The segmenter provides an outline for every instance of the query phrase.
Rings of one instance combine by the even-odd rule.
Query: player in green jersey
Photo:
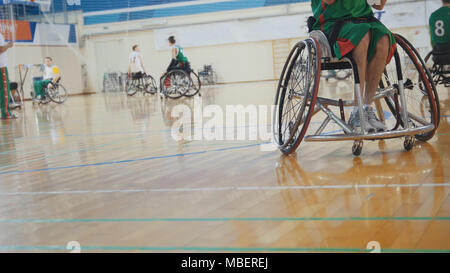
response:
[[[443,6],[432,13],[429,19],[430,30],[431,34],[432,45],[441,44],[450,44],[450,0],[443,0]]]
[[[450,0],[442,0],[443,6],[432,13],[429,19],[430,31],[431,37],[431,41],[433,48],[433,60],[435,64],[446,65],[450,65]],[[448,71],[448,68],[443,69]]]
[[[184,70],[189,73],[191,69],[190,68],[190,64],[188,59],[184,54],[184,49],[176,43],[175,37],[173,36],[168,37],[169,45],[171,48],[172,58],[171,62],[167,71],[180,68]]]
[[[385,125],[379,121],[374,112],[372,106],[374,96],[386,64],[390,62],[396,48],[395,39],[391,32],[380,22],[373,15],[372,8],[382,10],[387,0],[312,0],[311,4],[315,20],[313,29],[323,31],[329,39],[334,55],[340,59],[348,55],[352,57],[357,65],[360,78],[361,90],[365,90],[364,95],[364,107],[366,123],[366,130],[370,132],[387,130]],[[357,108],[356,106],[349,120],[349,124],[353,127],[360,127],[361,125]]]

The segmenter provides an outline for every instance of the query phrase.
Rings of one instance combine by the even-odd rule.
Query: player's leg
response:
[[[388,128],[377,117],[371,105],[384,70],[387,63],[389,63],[395,49],[395,39],[387,28],[380,23],[372,23],[372,38],[369,46],[368,55],[368,62],[366,78],[366,86],[364,99],[365,109],[368,116],[369,123],[378,131],[384,131]]]
[[[352,57],[357,65],[360,82],[360,90],[364,90],[366,83],[365,74],[366,76],[368,63],[367,58],[368,50],[371,38],[371,33],[367,32],[355,48],[352,53]],[[349,119],[349,125],[354,128],[361,127],[361,123],[360,118],[358,107],[355,107]],[[365,125],[366,130],[370,132],[374,131],[374,129],[366,119],[366,127]],[[364,115],[365,120],[367,117],[367,115]],[[356,99],[356,93],[355,96]]]

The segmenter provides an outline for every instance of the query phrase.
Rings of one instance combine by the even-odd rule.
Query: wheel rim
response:
[[[436,105],[434,101],[433,91],[425,71],[420,64],[412,51],[401,39],[397,37],[398,46],[397,47],[397,52],[401,66],[403,79],[405,97],[407,105],[407,109],[409,116],[410,126],[417,127],[429,124],[436,124]],[[397,61],[395,59],[389,63],[382,78],[382,86],[398,88],[399,84],[396,68]],[[433,131],[423,135],[416,136],[419,138],[431,138],[435,132]],[[386,122],[390,128],[392,123],[397,121],[397,119],[393,119]],[[391,113],[397,118],[397,112],[392,112],[392,105],[390,105]],[[394,103],[393,97],[387,99],[390,103]],[[403,126],[403,122],[399,123]]]
[[[168,74],[166,78],[170,78],[170,86],[166,87],[165,88],[166,92],[165,92],[167,96],[174,98],[177,98],[183,96],[187,92],[189,91],[190,83],[190,79],[187,74],[183,71],[173,71]]]
[[[309,112],[304,110],[311,105],[311,87],[316,75],[312,68],[315,61],[315,52],[312,54],[311,46],[304,42],[298,47],[298,51],[294,56],[291,62],[288,72],[284,81],[283,93],[281,97],[278,120],[278,132],[280,149],[284,152],[289,152],[298,146],[302,134],[304,134],[304,130],[298,130],[299,125],[307,120]]]

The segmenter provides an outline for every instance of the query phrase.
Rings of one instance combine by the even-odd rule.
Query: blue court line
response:
[[[353,248],[314,248],[306,247],[284,248],[256,247],[210,247],[188,246],[184,247],[180,246],[179,247],[173,246],[85,246],[81,245],[80,250],[82,251],[178,251],[211,252],[289,252],[365,252],[367,253],[373,251],[369,249]],[[71,251],[65,246],[61,246],[55,245],[51,246],[35,245],[14,245],[8,246],[0,246],[0,250],[7,251],[53,251],[57,250],[64,251]],[[406,252],[411,253],[450,253],[450,249],[393,249],[381,248],[381,253],[402,253]]]
[[[228,151],[231,150],[243,149],[258,146],[262,144],[269,144],[270,142],[266,143],[252,144],[251,145],[237,146],[206,151],[202,151],[187,153],[169,155],[155,156],[151,157],[134,159],[117,161],[109,161],[96,163],[65,166],[49,168],[37,169],[17,171],[12,171],[0,172],[0,175],[13,174],[30,173],[34,172],[49,171],[67,169],[79,168],[86,167],[101,166],[119,164],[129,163],[143,161],[147,161],[151,160],[160,159],[180,157],[195,155],[204,154],[210,152]]]
[[[104,144],[99,144],[92,146],[80,149],[67,151],[67,152],[53,154],[51,155],[46,155],[42,157],[31,160],[21,162],[0,167],[0,170],[6,169],[6,168],[18,166],[34,162],[66,155],[85,151],[96,150],[99,148],[105,147],[117,144],[123,142],[131,141],[130,140],[130,138],[126,138],[128,139],[124,139],[108,142]],[[30,154],[36,153],[40,154],[44,152],[42,151],[40,152],[35,152],[25,153],[25,155]]]
[[[289,222],[303,222],[326,221],[406,221],[450,221],[450,217],[230,217],[226,218],[125,218],[97,219],[0,219],[0,224],[7,224],[16,223],[20,224],[25,223],[134,223],[157,222],[233,222],[280,222],[284,221]]]

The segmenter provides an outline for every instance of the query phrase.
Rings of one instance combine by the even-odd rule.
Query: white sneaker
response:
[[[357,111],[353,111],[349,119],[348,124],[349,125],[354,129],[362,127],[361,126],[360,117],[359,113],[359,109],[355,110]],[[375,129],[369,121],[368,118],[366,111],[364,111],[364,116],[363,114],[365,125],[365,131],[369,133],[372,133],[376,131]]]
[[[386,125],[379,120],[375,114],[372,107],[368,107],[364,110],[367,114],[369,122],[376,130],[378,132],[382,132],[387,130],[387,129]]]

